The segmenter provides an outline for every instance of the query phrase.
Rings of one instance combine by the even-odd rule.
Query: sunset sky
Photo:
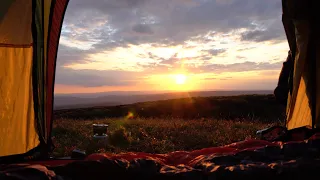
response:
[[[275,88],[279,72],[283,62],[287,56],[288,46],[281,21],[281,0],[138,0],[71,0],[67,9],[61,35],[57,61],[55,93],[88,93],[108,91],[162,91],[166,90],[179,91],[206,90],[271,90]]]

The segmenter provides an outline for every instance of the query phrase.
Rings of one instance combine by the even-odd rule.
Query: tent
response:
[[[315,128],[320,126],[320,62],[319,35],[319,20],[316,13],[314,1],[310,1],[306,2],[294,0],[282,0],[283,14],[283,23],[290,49],[290,55],[293,61],[288,82],[289,92],[288,90],[287,113],[287,128],[292,129],[306,126],[310,128]]]
[[[64,15],[69,0],[2,0],[0,8],[0,151],[0,159],[12,160],[14,159],[27,160],[34,159],[48,161],[48,153],[52,147],[51,137],[55,68],[59,38]],[[228,177],[232,176],[221,176],[221,167],[229,167],[228,172],[238,173],[241,177],[247,175],[239,173],[233,165],[241,163],[246,163],[243,159],[250,157],[260,161],[267,156],[272,160],[288,160],[278,153],[289,153],[288,157],[304,154],[314,157],[314,149],[320,148],[318,135],[308,140],[285,144],[255,141],[247,141],[223,147],[212,148],[190,152],[175,152],[164,155],[130,154],[121,156],[101,155],[91,155],[88,160],[100,160],[99,162],[84,164],[71,164],[59,169],[53,169],[57,172],[67,175],[81,177],[86,171],[95,173],[97,169],[89,169],[97,166],[112,169],[111,173],[120,173],[126,171],[134,174],[138,172],[134,168],[130,170],[130,166],[146,168],[149,172],[139,171],[145,175],[150,175],[150,170],[158,175],[164,173],[169,175],[183,173],[191,173],[190,178],[199,174],[199,168],[208,173],[215,172],[215,176]],[[287,0],[282,0],[283,12],[283,22],[288,41],[293,62],[288,74],[288,79],[283,80],[287,83],[286,99],[287,105],[287,129],[292,130],[302,127],[307,127],[313,129],[320,127],[320,57],[318,25],[319,20],[316,15],[315,1]],[[313,170],[320,167],[320,159],[310,159],[303,164],[303,168],[313,164]],[[258,167],[277,169],[276,167],[288,167],[292,161],[285,163],[267,165],[262,163]],[[280,170],[290,176],[308,174],[306,169],[299,174],[295,171]],[[253,166],[247,164],[246,166],[236,165],[241,170],[248,169],[255,170]],[[265,176],[281,172],[267,170]],[[1,173],[1,165],[0,167],[0,177],[16,173]],[[301,167],[293,162],[292,167]],[[144,159],[144,161],[134,159],[134,157]],[[182,163],[186,166],[180,166],[178,162]],[[5,167],[3,172],[8,172]],[[72,169],[77,166],[78,170]]]
[[[56,59],[60,33],[65,11],[69,0],[2,0],[0,8],[0,103],[0,156],[7,156],[27,154],[36,150],[44,153],[49,151],[51,147],[51,137],[54,83]]]

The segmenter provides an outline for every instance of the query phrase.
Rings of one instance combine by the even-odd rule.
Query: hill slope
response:
[[[55,95],[54,108],[57,109],[83,108],[97,106],[114,106],[118,105],[131,104],[140,102],[155,101],[173,99],[192,97],[199,97],[222,96],[232,96],[248,94],[271,94],[273,91],[195,91],[193,92],[182,92],[160,93],[155,93],[147,92],[144,94],[141,92],[112,92],[106,93],[84,94],[62,95]]]
[[[273,121],[277,119],[283,119],[284,117],[285,108],[277,102],[273,95],[242,95],[240,96],[229,96],[207,97],[195,97],[185,98],[137,103],[126,105],[84,108],[61,110],[56,110],[54,114],[56,118],[86,119],[105,118],[130,117],[157,118],[179,118],[190,119],[203,118],[226,119],[258,119],[266,121]]]

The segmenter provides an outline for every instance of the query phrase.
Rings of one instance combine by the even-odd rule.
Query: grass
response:
[[[86,120],[64,119],[55,119],[53,127],[53,134],[56,148],[53,154],[55,157],[69,156],[74,148],[85,150],[87,154],[103,152],[111,152],[115,153],[126,152],[133,152],[164,153],[181,150],[192,150],[228,144],[234,142],[243,140],[254,137],[257,130],[271,126],[277,122],[270,123],[252,120],[219,120],[203,118],[192,120],[169,118],[165,119],[157,118],[107,118],[109,119]],[[93,140],[92,135],[92,123],[104,123],[109,124],[109,142],[106,144]]]
[[[116,153],[132,151],[138,152],[159,153],[165,153],[173,151],[186,150],[192,150],[215,146],[219,146],[255,137],[255,131],[277,124],[281,124],[281,120],[284,120],[285,108],[277,102],[273,95],[245,95],[241,96],[215,97],[195,97],[138,103],[128,105],[108,107],[99,107],[59,110],[54,112],[54,121],[53,132],[56,148],[53,155],[60,157],[69,155],[74,148],[85,150],[88,154],[100,152],[112,152]],[[108,144],[101,143],[92,139],[92,123],[104,123],[109,124],[109,140]]]

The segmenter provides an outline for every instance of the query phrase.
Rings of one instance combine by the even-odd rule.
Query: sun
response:
[[[175,76],[176,84],[182,85],[183,83],[184,85],[187,79],[186,75],[182,74],[178,74]]]

